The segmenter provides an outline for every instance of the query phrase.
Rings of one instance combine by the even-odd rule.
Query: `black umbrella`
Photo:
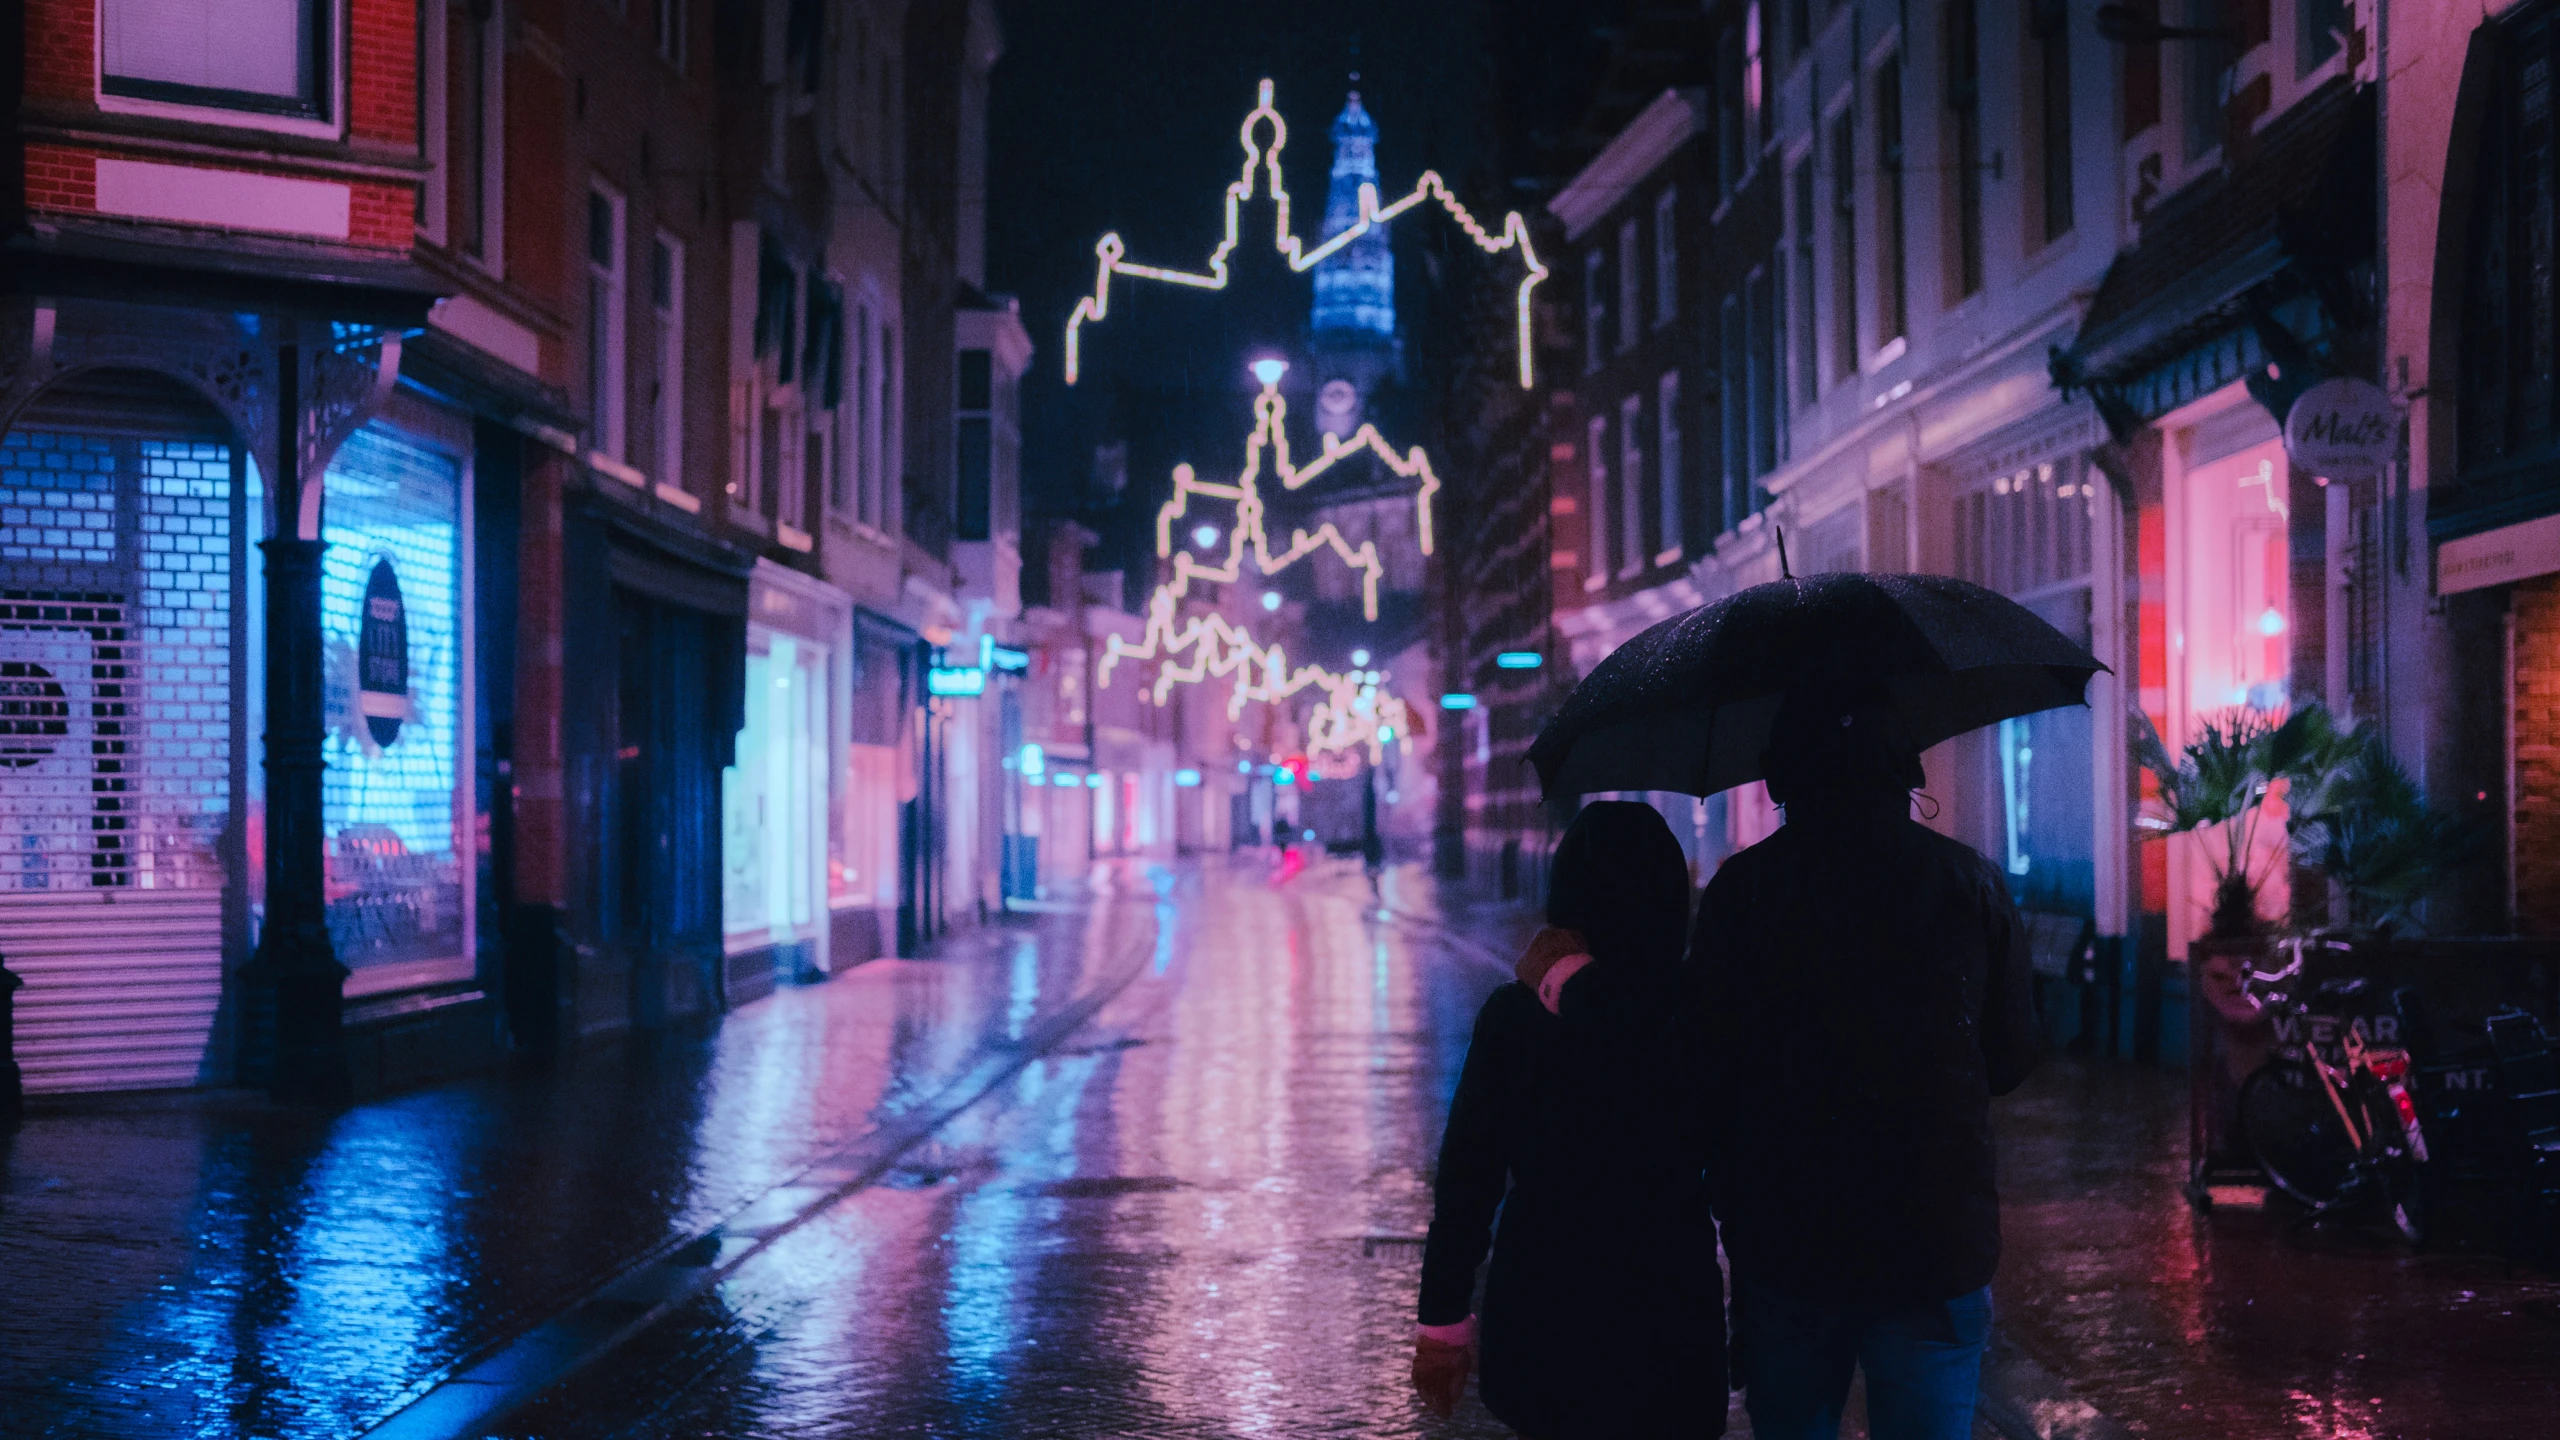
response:
[[[2009,717],[2084,702],[2087,679],[2106,667],[2025,606],[1970,582],[1934,575],[1829,574],[1762,584],[1654,625],[1613,652],[1578,685],[1528,752],[1549,797],[1616,790],[1665,790],[1704,795],[1761,778],[1760,761],[1784,692],[1811,679],[1881,677],[1903,737],[1918,749]]]

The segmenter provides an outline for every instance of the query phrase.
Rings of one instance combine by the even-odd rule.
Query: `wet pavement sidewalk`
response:
[[[1474,1013],[1534,920],[1518,907],[1467,908],[1401,868],[1374,898],[1353,862],[1281,868],[1244,857],[1104,871],[1102,896],[956,938],[930,960],[881,963],[741,1009],[708,1038],[657,1041],[316,1117],[240,1102],[137,1103],[35,1118],[5,1150],[0,1205],[0,1435],[219,1436],[449,1436],[1494,1437],[1507,1433],[1472,1400],[1449,1422],[1422,1415],[1405,1376],[1432,1160]],[[2009,1244],[1980,1436],[2503,1436],[2547,1433],[2560,1406],[2560,1286],[2487,1260],[2293,1234],[2272,1214],[2194,1215],[2183,1202],[2183,1080],[2128,1065],[2054,1062],[1999,1108]]]
[[[616,1275],[738,1212],[821,1157],[898,1123],[1038,1020],[1111,977],[1142,970],[1167,928],[1172,872],[1135,865],[1102,871],[1092,903],[957,936],[928,960],[874,962],[817,987],[787,987],[703,1032],[635,1040],[321,1116],[231,1094],[137,1097],[34,1109],[18,1134],[0,1141],[0,1436],[342,1436],[359,1434],[468,1362],[568,1308]]]

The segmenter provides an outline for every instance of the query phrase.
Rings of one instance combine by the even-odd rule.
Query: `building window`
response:
[[[654,41],[658,56],[681,73],[686,61],[686,0],[653,0]]]
[[[1644,462],[1641,419],[1641,396],[1631,394],[1620,401],[1618,421],[1619,429],[1618,513],[1620,540],[1618,575],[1631,577],[1645,567],[1641,496]]]
[[[1908,334],[1904,167],[1903,66],[1899,53],[1889,56],[1876,70],[1874,83],[1877,135],[1877,165],[1879,212],[1879,317],[1878,342],[1881,346]]]
[[[812,525],[827,506],[842,506],[847,498],[837,437],[836,411],[841,402],[844,366],[844,297],[840,283],[812,273],[805,284],[806,338],[801,393],[807,429],[802,442],[804,472],[804,513]]]
[[[624,310],[627,298],[623,233],[625,206],[624,198],[599,186],[590,190],[587,220],[587,355],[589,420],[594,448],[615,461],[625,458],[625,397]]]
[[[2046,245],[2067,235],[2074,227],[2070,56],[2068,14],[2062,0],[2033,0],[2025,55],[2026,81],[2030,110],[2025,119],[2030,152],[2025,170],[2030,184],[2030,232]]]
[[[1769,268],[1756,268],[1746,280],[1746,319],[1750,344],[1748,383],[1750,418],[1750,473],[1755,480],[1777,468],[1779,437],[1777,307]]]
[[[1791,198],[1795,271],[1791,295],[1794,311],[1792,358],[1798,402],[1809,407],[1818,397],[1819,373],[1817,354],[1815,263],[1814,163],[1809,156],[1790,172],[1788,187]]]
[[[1584,322],[1585,373],[1597,372],[1603,362],[1606,315],[1605,252],[1596,246],[1587,251],[1585,263],[1586,299]]]
[[[956,463],[958,487],[954,538],[966,541],[989,540],[993,515],[993,431],[994,383],[991,351],[981,348],[967,348],[959,352],[957,372],[957,400]]]
[[[2213,34],[2180,43],[2185,69],[2183,120],[2185,131],[2184,154],[2189,161],[2197,161],[2223,143],[2225,126],[2224,87],[2232,62],[2232,49],[2226,41],[2214,37],[2233,23],[2226,0],[2184,0],[2185,24]]]
[[[1729,531],[1752,511],[1747,446],[1747,420],[1745,392],[1747,356],[1740,296],[1728,294],[1722,302],[1718,375],[1718,405],[1722,437],[1723,502],[1722,527]]]
[[[1657,487],[1659,499],[1661,548],[1655,559],[1657,564],[1675,564],[1683,555],[1685,542],[1684,509],[1682,502],[1682,440],[1680,416],[1680,382],[1677,370],[1665,373],[1657,383],[1656,446]]]
[[[1654,213],[1654,258],[1655,324],[1657,328],[1669,325],[1677,317],[1679,285],[1676,222],[1677,188],[1667,186],[1656,198]]]
[[[450,106],[449,145],[453,244],[494,271],[501,267],[503,210],[503,45],[498,4],[449,3]]]
[[[1608,423],[1604,416],[1592,416],[1586,422],[1585,459],[1589,493],[1587,525],[1589,552],[1585,588],[1597,589],[1605,584],[1608,573],[1609,517],[1614,507],[1610,493],[1609,463],[1607,459]]]
[[[1741,81],[1743,133],[1746,166],[1755,165],[1764,143],[1765,68],[1762,39],[1761,6],[1755,1],[1745,7],[1743,15],[1743,67]]]
[[[329,119],[330,0],[101,0],[101,87],[106,95],[312,119]]]
[[[684,248],[680,240],[661,230],[653,241],[651,259],[651,295],[657,342],[656,371],[652,388],[653,467],[660,481],[684,486],[683,426],[685,393]]]
[[[2121,53],[2121,82],[2124,96],[2121,138],[2129,141],[2160,122],[2162,110],[2162,49],[2158,41],[2131,41],[2117,46]],[[2137,21],[2157,23],[2160,16],[2160,0],[2128,0],[2126,7]]]
[[[1639,229],[1636,219],[1630,218],[1621,223],[1618,234],[1617,319],[1617,348],[1622,352],[1633,348],[1639,338],[1642,314],[1639,263]]]
[[[2475,172],[2463,308],[2458,427],[2462,484],[2496,484],[2492,497],[2543,484],[2550,458],[2560,451],[2560,301],[2554,301],[2555,229],[2560,227],[2560,145],[2554,145],[2550,78],[2560,59],[2560,18],[2547,6],[2505,25],[2495,60],[2496,91],[2488,99]]]
[[[880,418],[877,384],[880,367],[877,331],[868,303],[855,306],[850,335],[852,405],[845,407],[851,432],[847,468],[852,472],[853,518],[859,523],[879,528],[884,522],[880,497],[881,459],[878,446]]]
[[[2338,53],[2351,23],[2347,0],[2295,0],[2297,39],[2297,75],[2306,77]]]
[[[1747,163],[1743,101],[1744,83],[1744,38],[1739,25],[1729,25],[1719,34],[1716,67],[1718,183],[1720,195],[1728,198],[1741,181]]]
[[[1845,110],[1831,121],[1833,268],[1834,313],[1833,318],[1833,374],[1837,380],[1855,376],[1860,363],[1857,272],[1858,268],[1855,169],[1855,135],[1853,114]]]
[[[1975,0],[1947,0],[1943,36],[1946,49],[1946,90],[1948,119],[1944,129],[1949,177],[1948,300],[1950,304],[1979,292],[1983,284],[1979,32]]]

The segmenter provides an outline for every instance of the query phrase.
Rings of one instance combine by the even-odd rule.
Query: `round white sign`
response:
[[[2297,398],[2286,418],[2284,436],[2288,457],[2299,468],[2329,479],[2361,479],[2377,476],[2397,449],[2402,412],[2385,390],[2367,380],[2343,377],[2320,381]]]

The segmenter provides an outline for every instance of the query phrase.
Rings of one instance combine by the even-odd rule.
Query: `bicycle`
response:
[[[2243,1133],[2272,1185],[2310,1209],[2312,1221],[2369,1207],[2387,1215],[2402,1237],[2416,1243],[2422,1236],[2417,1182],[2429,1155],[2412,1087],[2413,1069],[2409,1052],[2399,1043],[2407,1025],[2398,993],[2384,1006],[2371,1003],[2364,979],[2332,979],[2315,986],[2310,1000],[2297,1000],[2286,983],[2302,975],[2305,939],[2287,940],[2291,963],[2271,973],[2250,969],[2242,984],[2274,1021],[2277,1052],[2243,1082],[2238,1102]],[[2347,949],[2341,942],[2321,941],[2323,948]]]

